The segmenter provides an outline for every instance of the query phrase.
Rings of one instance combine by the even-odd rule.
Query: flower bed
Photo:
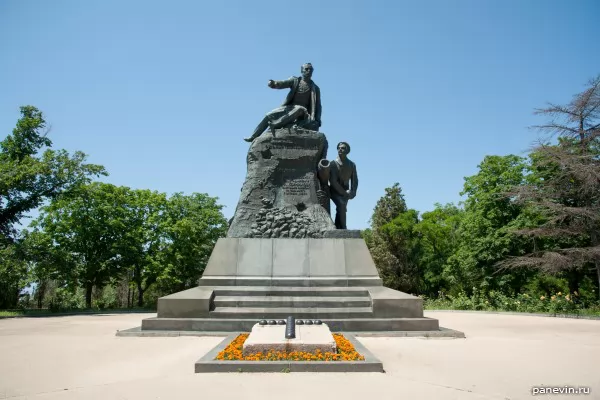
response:
[[[318,350],[314,353],[301,352],[297,351],[290,352],[272,351],[265,353],[260,352],[244,356],[243,353],[243,344],[250,334],[240,334],[222,351],[217,355],[216,360],[254,361],[365,361],[364,356],[358,353],[350,341],[341,334],[333,334],[337,347],[337,353],[327,352],[322,352]]]

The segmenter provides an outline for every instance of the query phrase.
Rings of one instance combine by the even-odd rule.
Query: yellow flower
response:
[[[557,296],[552,295],[554,296],[551,296],[551,300],[554,301],[556,297]]]
[[[540,300],[544,300],[545,298],[545,296],[541,296],[540,299]]]
[[[570,300],[570,296],[567,294],[565,297],[566,300]]]
[[[558,292],[557,295],[560,296],[563,294],[560,292]]]

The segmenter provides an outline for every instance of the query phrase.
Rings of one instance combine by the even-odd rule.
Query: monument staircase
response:
[[[423,331],[440,330],[437,320],[426,318],[418,310],[406,310],[393,316],[375,312],[369,288],[350,288],[328,287],[317,288],[295,287],[238,287],[232,288],[215,286],[208,312],[187,313],[182,314],[169,310],[162,304],[157,318],[145,319],[142,324],[142,330],[197,331],[229,332],[240,331],[248,331],[260,320],[278,320],[293,316],[298,319],[321,320],[329,326],[332,331],[352,331],[356,332],[367,331]],[[180,295],[176,298],[162,298],[161,302],[177,302],[177,298],[183,300]],[[193,296],[197,289],[192,289],[188,295]],[[412,300],[407,294],[407,301]]]

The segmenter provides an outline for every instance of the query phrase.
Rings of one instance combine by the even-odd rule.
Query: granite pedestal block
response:
[[[364,240],[355,238],[285,239],[224,238],[218,240],[198,287],[159,298],[157,317],[142,321],[142,331],[164,331],[249,332],[260,319],[284,319],[290,316],[297,318],[321,319],[333,331],[369,332],[440,331],[438,320],[423,317],[423,302],[420,298],[384,287]]]

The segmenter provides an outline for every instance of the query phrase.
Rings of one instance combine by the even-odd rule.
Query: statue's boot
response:
[[[258,125],[251,136],[243,139],[247,142],[251,142],[253,141],[263,133],[269,126],[269,121],[267,117],[264,117],[263,119]]]

